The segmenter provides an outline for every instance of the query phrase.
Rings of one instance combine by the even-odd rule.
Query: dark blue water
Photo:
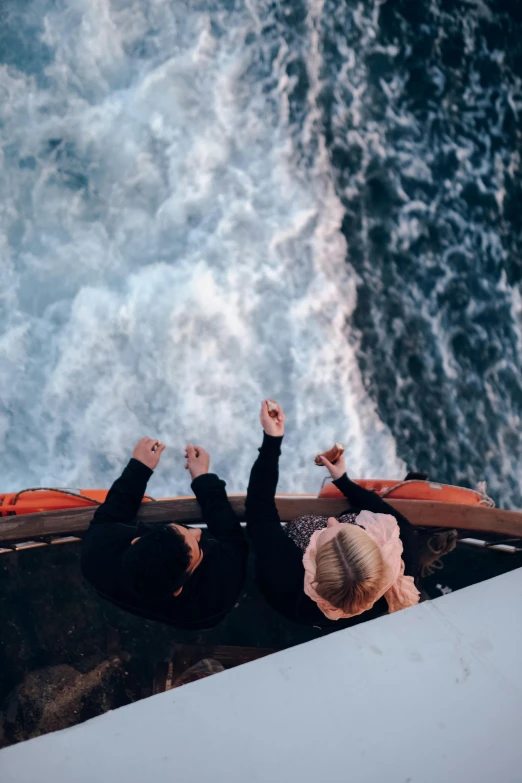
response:
[[[136,437],[157,433],[170,446],[151,492],[187,493],[181,453],[187,439],[203,442],[233,491],[243,491],[258,440],[256,412],[263,395],[280,397],[288,411],[288,433],[281,490],[316,492],[322,477],[312,463],[315,452],[340,439],[346,441],[351,475],[401,478],[406,469],[426,470],[435,479],[472,486],[484,478],[498,505],[522,506],[519,478],[522,466],[521,282],[522,6],[520,2],[432,0],[373,2],[174,2],[170,0],[33,0],[23,4],[4,0],[0,13],[0,369],[0,491],[36,484],[106,486],[123,464]]]
[[[343,231],[348,243],[348,260],[361,279],[353,324],[360,335],[358,357],[366,387],[397,441],[398,452],[409,465],[436,475],[442,481],[471,484],[483,476],[498,502],[520,506],[522,379],[521,373],[520,288],[522,259],[520,155],[522,151],[522,4],[508,2],[388,2],[382,5],[370,41],[365,27],[350,20],[324,21],[335,16],[335,3],[323,14],[323,41],[330,54],[325,74],[329,87],[325,96],[325,137],[335,172],[336,189],[344,208]],[[358,99],[350,85],[341,83],[342,53],[346,43],[353,48],[364,88]]]

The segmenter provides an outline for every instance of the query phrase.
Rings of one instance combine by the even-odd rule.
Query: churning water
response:
[[[472,485],[485,477],[498,504],[522,505],[518,482],[522,465],[521,282],[522,10],[509,0],[352,1],[326,0],[29,0],[2,0],[0,15],[0,491],[39,485],[107,487],[122,468],[136,439],[147,433],[169,444],[149,489],[154,494],[189,494],[189,480],[183,468],[183,446],[189,440],[206,446],[230,491],[243,492],[260,438],[258,411],[264,395],[281,399],[288,416],[280,491],[316,492],[322,478],[313,455],[336,440],[346,441],[349,471],[354,476],[402,477],[407,468],[425,469],[436,479]]]

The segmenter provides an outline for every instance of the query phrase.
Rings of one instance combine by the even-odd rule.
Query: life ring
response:
[[[434,501],[453,504],[489,506],[493,504],[491,500],[485,493],[467,488],[420,480],[412,480],[406,481],[388,480],[354,479],[355,483],[364,488],[375,492],[383,498],[390,499]],[[333,483],[329,482],[322,486],[318,496],[322,498],[337,498],[344,497],[342,493]]]

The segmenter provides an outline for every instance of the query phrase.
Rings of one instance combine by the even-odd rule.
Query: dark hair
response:
[[[147,533],[139,538],[134,544],[129,546],[123,556],[123,566],[125,578],[130,587],[138,594],[147,598],[164,599],[173,596],[174,592],[184,585],[191,574],[187,573],[191,560],[191,550],[183,537],[175,528],[168,526],[162,526]]]

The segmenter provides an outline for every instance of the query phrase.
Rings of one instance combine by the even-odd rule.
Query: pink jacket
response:
[[[316,576],[316,554],[317,540],[322,531],[317,531],[313,534],[303,557],[303,563],[305,570],[304,591],[318,606],[326,617],[332,620],[348,618],[368,610],[384,595],[388,604],[388,609],[391,613],[418,603],[420,594],[415,586],[413,577],[404,575],[404,563],[402,559],[403,546],[400,537],[400,531],[396,520],[392,515],[376,513],[366,510],[359,513],[356,521],[380,547],[383,555],[385,566],[385,575],[382,589],[374,600],[354,614],[346,613],[319,596],[314,587]]]

